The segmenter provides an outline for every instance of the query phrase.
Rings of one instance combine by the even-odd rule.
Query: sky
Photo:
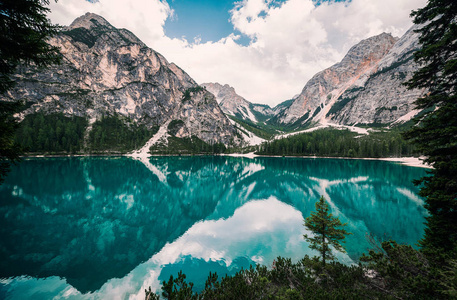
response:
[[[170,62],[174,62],[188,73],[197,83],[216,82],[233,86],[238,94],[252,102],[274,106],[299,94],[308,80],[316,73],[340,61],[351,47],[362,40],[384,32],[400,38],[413,24],[409,16],[412,10],[425,6],[427,0],[247,0],[61,0],[57,2],[51,1],[49,19],[61,25],[70,25],[73,20],[87,12],[99,14],[114,26],[130,30],[151,48],[160,53]]]

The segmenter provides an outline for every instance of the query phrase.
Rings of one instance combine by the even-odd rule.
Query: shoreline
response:
[[[280,157],[295,158],[308,158],[317,159],[321,158],[332,159],[344,159],[365,160],[376,160],[393,162],[401,164],[407,166],[425,168],[429,169],[433,169],[433,167],[423,162],[424,157],[398,157],[376,158],[364,158],[342,157],[336,157],[314,156],[296,156],[262,155],[258,155],[253,152],[244,154],[242,153],[226,154],[222,154],[222,155],[234,157],[243,157],[252,159],[256,157],[275,157],[282,158]]]
[[[306,158],[317,159],[321,158],[332,159],[344,159],[367,160],[374,160],[387,161],[401,164],[406,166],[433,169],[433,167],[423,162],[424,157],[398,157],[376,158],[364,158],[342,157],[335,157],[313,156],[291,156],[269,155],[262,155],[254,154],[254,152],[249,153],[213,154],[199,154],[167,155],[163,154],[157,155],[153,155],[135,156],[130,153],[124,154],[73,154],[75,155],[67,154],[68,155],[62,154],[46,155],[42,154],[34,155],[20,156],[24,159],[31,158],[48,158],[71,157],[120,157],[143,158],[153,157],[168,156],[204,156],[209,155],[218,156],[241,157],[252,159],[259,157],[275,157],[279,158],[283,157],[292,158]]]

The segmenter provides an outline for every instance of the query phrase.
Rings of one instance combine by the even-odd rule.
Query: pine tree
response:
[[[345,250],[341,244],[347,235],[352,234],[341,228],[337,228],[346,226],[346,223],[342,224],[340,220],[329,213],[329,207],[323,196],[321,196],[320,200],[315,203],[316,212],[312,212],[310,216],[305,219],[304,226],[314,234],[313,236],[304,235],[305,240],[310,243],[310,248],[318,251],[321,255],[324,267],[327,260],[333,260],[334,258],[330,246],[333,246],[337,251],[345,252]]]
[[[50,10],[44,6],[49,4],[49,0],[2,0],[0,3],[0,95],[5,93],[15,84],[11,77],[19,65],[28,65],[33,64],[40,67],[59,62],[60,57],[58,53],[58,48],[50,45],[46,42],[47,38],[57,33],[58,27],[50,24],[45,14]],[[14,133],[18,126],[16,121],[13,116],[20,108],[20,103],[13,103],[4,101],[0,101],[0,184],[9,170],[11,163],[18,162],[21,149],[14,141]]]
[[[456,255],[457,251],[457,97],[456,93],[457,87],[457,0],[429,0],[426,6],[413,12],[414,23],[423,25],[417,31],[420,35],[419,41],[421,45],[421,49],[415,53],[415,61],[421,66],[407,83],[409,88],[425,88],[428,92],[424,97],[417,99],[415,103],[417,108],[422,109],[427,113],[415,120],[416,126],[404,135],[409,138],[426,157],[425,161],[434,167],[429,176],[423,178],[416,184],[423,184],[420,195],[426,198],[425,207],[429,213],[426,222],[425,234],[421,244],[424,250],[438,249]]]

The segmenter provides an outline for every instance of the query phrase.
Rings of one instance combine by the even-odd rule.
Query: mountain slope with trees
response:
[[[58,48],[58,56],[62,58],[62,63],[44,69],[31,66],[19,66],[15,71],[13,79],[17,84],[4,95],[3,100],[19,100],[25,102],[25,108],[20,114],[21,120],[30,115],[40,113],[45,115],[61,113],[67,118],[78,117],[85,118],[88,122],[87,131],[92,130],[94,124],[106,117],[118,118],[128,127],[132,134],[137,130],[130,126],[143,126],[151,132],[147,138],[151,138],[156,127],[172,120],[181,120],[183,124],[182,129],[178,134],[179,138],[196,136],[207,144],[222,143],[227,146],[236,145],[240,142],[235,129],[219,107],[213,95],[197,85],[195,81],[175,64],[169,62],[160,54],[149,48],[132,33],[124,29],[115,28],[101,16],[88,13],[74,21],[70,26],[62,28],[62,32],[48,40],[53,50]],[[86,139],[80,143],[88,146],[81,149],[84,153],[89,152],[91,139]],[[105,145],[104,151],[116,150]],[[89,137],[89,131],[84,136]]]

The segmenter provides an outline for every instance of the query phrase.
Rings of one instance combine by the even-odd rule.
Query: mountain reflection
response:
[[[173,244],[177,252],[204,267],[200,260],[224,260],[228,274],[230,264],[234,261],[270,264],[274,256],[283,255],[298,258],[306,254],[306,244],[294,249],[300,249],[298,253],[285,250],[283,239],[303,244],[301,220],[309,215],[320,195],[324,195],[331,205],[333,213],[349,224],[349,230],[355,234],[347,239],[346,247],[350,258],[354,261],[370,246],[364,237],[367,232],[379,238],[386,236],[412,245],[422,236],[424,211],[411,180],[424,176],[425,170],[376,161],[324,159],[258,158],[254,159],[223,157],[155,157],[143,161],[125,158],[76,158],[28,159],[14,168],[0,189],[0,278],[8,278],[22,275],[43,278],[54,276],[61,277],[82,293],[95,291],[112,278],[121,278],[152,257],[163,257]],[[282,212],[281,222],[293,220],[298,228],[292,232],[280,226],[265,235],[233,245],[229,243],[234,237],[252,236],[257,233],[235,216],[235,211],[241,216],[249,201],[260,199],[276,199],[251,203],[259,214]],[[212,234],[205,236],[204,250],[221,255],[214,256],[191,250],[200,229]],[[176,258],[159,261],[169,266],[162,270],[162,277],[180,261]],[[260,226],[270,226],[264,217]],[[271,226],[278,218],[271,216]]]

